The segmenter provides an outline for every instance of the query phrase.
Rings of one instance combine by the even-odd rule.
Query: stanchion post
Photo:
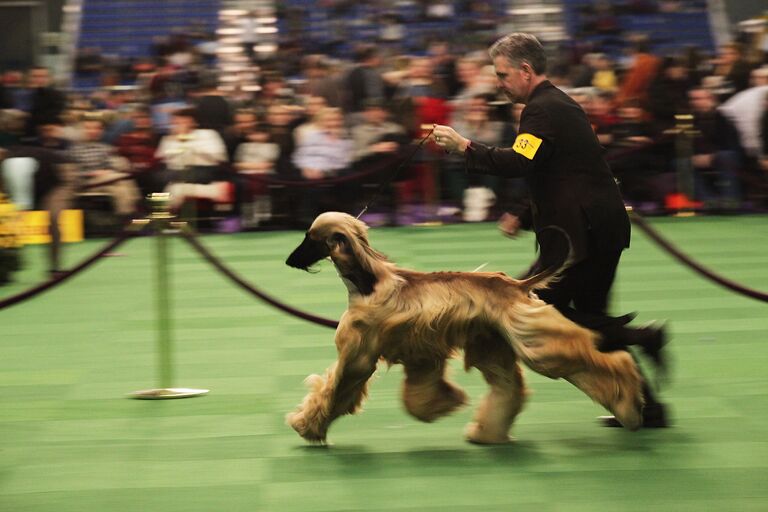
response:
[[[691,216],[696,215],[692,204],[695,199],[694,172],[692,160],[693,150],[693,140],[695,133],[693,121],[693,116],[689,114],[675,114],[676,126],[676,140],[675,145],[676,149],[677,171],[677,186],[678,192],[681,196],[682,205],[676,215],[683,216]]]
[[[167,234],[165,229],[159,228],[155,235],[157,243],[156,260],[156,310],[158,338],[159,372],[159,383],[161,388],[170,388],[173,380],[171,363],[172,355],[172,340],[170,310],[170,280],[168,264],[169,259]]]
[[[155,193],[148,198],[152,210],[147,219],[139,222],[150,223],[155,232],[156,244],[156,274],[155,285],[158,357],[159,388],[133,392],[131,397],[141,399],[163,399],[184,398],[198,396],[208,393],[207,389],[173,388],[172,338],[171,299],[170,295],[171,289],[169,262],[169,236],[170,222],[173,217],[169,209],[170,196],[166,193]]]

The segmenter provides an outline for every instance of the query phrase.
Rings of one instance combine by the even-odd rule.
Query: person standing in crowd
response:
[[[640,100],[644,106],[648,96],[648,89],[657,72],[661,63],[660,59],[650,52],[647,41],[639,39],[629,47],[629,64],[628,68],[623,75],[616,98],[616,103],[621,104],[628,100]]]
[[[489,50],[500,85],[510,101],[527,104],[521,115],[520,132],[511,148],[490,147],[468,139],[449,126],[435,125],[433,135],[436,144],[449,152],[463,154],[468,173],[525,178],[530,194],[532,219],[540,255],[528,274],[563,265],[570,252],[570,264],[549,288],[538,292],[541,299],[553,305],[568,318],[601,334],[600,349],[605,351],[625,349],[630,345],[638,345],[657,363],[663,362],[662,347],[666,341],[663,329],[653,326],[635,329],[626,326],[628,319],[607,317],[609,295],[621,254],[630,243],[630,224],[618,187],[602,154],[602,150],[584,111],[568,96],[549,82],[546,75],[546,55],[540,42],[530,34],[514,33],[497,40]],[[666,407],[657,401],[649,385],[644,383],[643,427],[668,427]],[[605,426],[619,426],[615,417],[605,417]],[[570,251],[563,249],[563,231],[569,239]]]
[[[742,45],[736,42],[730,42],[720,46],[717,57],[712,62],[714,66],[713,72],[714,76],[719,77],[721,81],[720,85],[721,95],[720,100],[724,101],[737,93],[746,89],[749,87],[750,75],[752,67],[748,61],[744,58]]]
[[[45,67],[37,66],[30,69],[28,73],[28,83],[31,91],[30,98],[30,107],[26,133],[28,137],[35,138],[38,134],[38,128],[42,125],[61,124],[61,117],[66,105],[66,96],[61,92],[52,86],[49,70]]]
[[[379,68],[382,62],[382,58],[376,46],[372,45],[363,45],[356,49],[355,55],[356,65],[349,71],[344,80],[344,88],[346,92],[344,102],[345,113],[353,115],[353,122],[364,109],[365,102],[372,99],[381,100],[385,99],[385,85]]]
[[[228,100],[217,88],[218,84],[218,78],[214,75],[206,75],[201,78],[200,83],[193,99],[197,124],[200,129],[214,130],[224,139],[226,139],[228,131],[232,126],[234,122],[232,108]]]

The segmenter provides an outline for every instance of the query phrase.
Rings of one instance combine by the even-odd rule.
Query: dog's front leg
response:
[[[403,384],[402,397],[406,410],[413,416],[421,421],[431,422],[456,410],[467,402],[467,397],[463,390],[445,378],[446,360],[439,360],[405,364],[406,379]]]
[[[325,376],[313,375],[307,378],[306,382],[310,390],[296,411],[288,414],[287,423],[305,439],[314,443],[324,443],[331,423],[340,416],[356,412],[367,394],[367,384],[376,367],[377,357],[361,349],[362,343],[340,345],[339,359],[336,364],[327,370]]]

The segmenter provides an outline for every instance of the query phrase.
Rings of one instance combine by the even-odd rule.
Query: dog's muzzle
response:
[[[303,270],[308,271],[311,266],[317,262],[329,256],[328,246],[323,242],[312,240],[307,233],[304,239],[300,245],[290,254],[286,261],[286,265]]]

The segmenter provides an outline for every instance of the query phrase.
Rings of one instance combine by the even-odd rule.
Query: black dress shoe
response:
[[[642,341],[637,343],[641,348],[644,354],[661,370],[665,369],[666,363],[662,353],[662,349],[667,343],[667,338],[664,324],[656,325],[655,324],[640,328],[643,334]]]
[[[654,405],[643,408],[643,420],[641,428],[666,428],[670,427],[666,412],[666,408],[661,404],[654,404]],[[613,416],[599,416],[598,420],[602,426],[613,428],[624,426]]]

